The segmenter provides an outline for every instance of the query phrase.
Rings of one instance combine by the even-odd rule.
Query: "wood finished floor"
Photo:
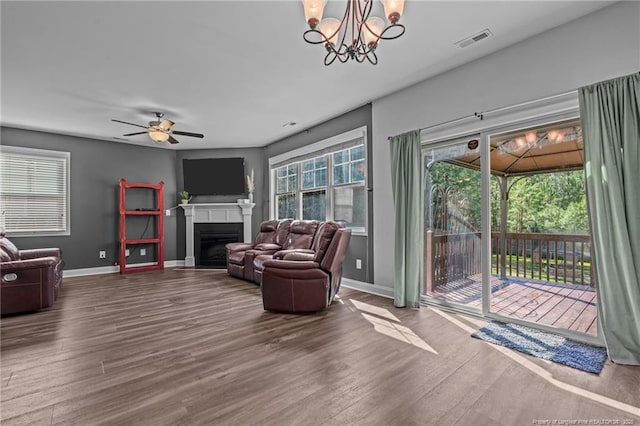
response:
[[[95,424],[310,425],[531,425],[536,420],[606,419],[640,425],[640,411],[631,414],[559,388],[485,342],[470,337],[468,331],[429,308],[414,310],[394,308],[391,300],[343,288],[339,299],[325,312],[309,315],[290,315],[264,312],[258,287],[227,276],[223,271],[174,269],[152,273],[65,278],[60,296],[51,310],[1,319],[1,421],[3,425]],[[600,376],[516,354],[548,371],[555,379],[640,408],[640,368],[607,364]],[[461,316],[453,316],[467,326],[475,323]]]
[[[597,334],[597,326],[596,291],[588,286],[582,285],[555,283],[529,278],[509,277],[506,281],[492,275],[491,280],[492,293],[491,298],[491,312],[510,317],[593,335]],[[482,304],[482,276],[478,274],[461,280],[438,286],[429,294],[437,298],[466,305],[481,310]]]

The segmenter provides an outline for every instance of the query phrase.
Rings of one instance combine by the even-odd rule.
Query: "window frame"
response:
[[[303,205],[302,194],[321,190],[325,192],[325,220],[334,220],[334,188],[347,187],[362,187],[366,194],[368,194],[368,154],[366,126],[358,128],[341,134],[268,159],[270,174],[270,191],[271,199],[269,211],[271,220],[278,217],[277,197],[284,194],[277,192],[277,169],[295,164],[298,172],[297,188],[295,193],[297,210],[295,219],[301,219],[303,214]],[[334,172],[333,154],[345,150],[351,151],[354,147],[362,147],[364,151],[363,161],[365,169],[364,174],[364,179],[353,182],[350,180],[344,183],[333,184]],[[303,176],[302,163],[311,160],[315,160],[323,156],[326,160],[326,185],[303,188]],[[361,227],[350,227],[354,235],[367,236],[369,223],[368,206],[368,195],[365,202],[365,225]],[[360,139],[352,145],[344,147],[344,144]],[[351,165],[353,162],[350,157],[346,164]]]
[[[7,235],[11,237],[32,237],[55,236],[67,236],[71,235],[71,222],[70,218],[71,214],[70,186],[71,176],[71,156],[70,152],[53,150],[3,145],[0,148],[0,155],[4,155],[8,154],[25,158],[43,158],[49,160],[59,160],[63,165],[63,183],[64,193],[62,197],[63,203],[63,213],[65,217],[64,224],[64,229],[52,231],[43,230],[21,231],[7,229],[4,216],[4,211],[0,212],[2,225]],[[2,182],[2,186],[6,185],[6,182]],[[0,194],[2,190],[0,187]]]

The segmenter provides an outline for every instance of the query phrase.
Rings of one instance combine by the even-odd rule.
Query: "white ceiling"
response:
[[[111,122],[112,118],[146,125],[153,117],[152,111],[161,111],[176,124],[173,129],[204,133],[206,138],[175,137],[182,143],[161,145],[168,149],[222,148],[262,146],[310,127],[410,85],[560,25],[612,3],[608,1],[407,1],[401,23],[406,26],[406,34],[397,40],[382,42],[378,49],[379,65],[351,63],[323,66],[324,48],[304,43],[301,35],[306,29],[301,1],[99,1],[47,2],[1,1],[1,125],[109,140],[137,130],[132,126]],[[488,27],[495,36],[463,49],[453,44]],[[324,16],[342,17],[345,1],[329,1]],[[128,138],[127,143],[156,146],[145,134]],[[293,120],[298,125],[282,127]]]

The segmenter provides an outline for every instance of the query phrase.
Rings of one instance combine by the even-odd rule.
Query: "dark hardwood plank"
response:
[[[49,311],[1,318],[1,421],[3,425],[76,424],[80,425],[249,424],[283,425],[288,424],[532,424],[533,419],[611,418],[630,419],[640,424],[640,416],[563,390],[513,360],[523,358],[565,382],[636,407],[640,406],[640,369],[609,364],[600,377],[517,354],[510,358],[486,343],[469,337],[469,330],[459,326],[478,328],[477,321],[455,315],[457,323],[429,309],[395,309],[391,300],[343,288],[338,299],[324,312],[307,315],[290,315],[263,311],[258,287],[228,276],[224,271],[177,269],[134,275],[108,275],[65,279],[59,299]]]

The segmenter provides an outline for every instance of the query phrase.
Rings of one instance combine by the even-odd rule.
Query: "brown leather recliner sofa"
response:
[[[253,272],[253,262],[255,257],[262,254],[272,254],[281,249],[282,246],[288,235],[291,220],[269,220],[261,223],[260,228],[253,243],[230,243],[226,245],[227,270],[230,275],[250,281],[254,281]]]
[[[20,250],[6,237],[4,231],[0,231],[0,245],[1,295],[0,311],[1,315],[35,311],[52,306],[61,286],[64,263],[60,248],[52,248]]]
[[[332,301],[339,289],[342,276],[342,267],[352,231],[335,222],[321,222],[310,220],[287,220],[276,224],[277,221],[269,221],[262,224],[256,240],[264,241],[262,233],[272,233],[276,228],[276,237],[270,237],[272,242],[262,242],[249,244],[233,243],[227,245],[228,274],[254,282],[262,287],[263,305],[265,309],[286,312],[311,312],[325,309]]]
[[[263,271],[265,262],[275,257],[280,259],[287,253],[306,251],[311,250],[320,222],[313,220],[294,220],[290,225],[288,234],[282,243],[280,249],[271,253],[267,253],[257,254],[253,261],[253,282],[259,285],[261,284]]]
[[[342,228],[334,223],[329,222],[321,225],[318,230],[312,251],[308,252],[303,251],[297,252],[291,251],[280,256],[276,253],[271,260],[267,260],[263,264],[262,280],[261,284],[264,309],[283,312],[313,312],[323,310],[329,306],[338,292],[342,276],[342,267],[351,235],[351,229]]]

